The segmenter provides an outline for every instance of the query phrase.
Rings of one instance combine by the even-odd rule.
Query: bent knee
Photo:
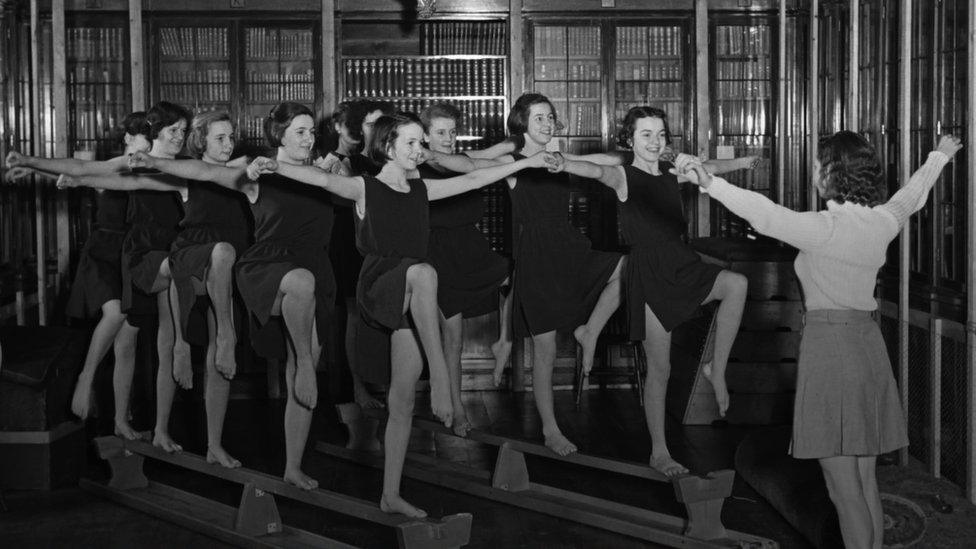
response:
[[[214,246],[211,253],[211,263],[215,265],[232,263],[236,260],[237,254],[235,247],[231,244],[227,242],[217,242]]]
[[[298,268],[290,271],[282,278],[281,285],[281,289],[283,293],[291,295],[310,298],[314,296],[316,280],[313,274],[308,269]]]
[[[437,272],[429,263],[418,263],[409,267],[407,271],[407,281],[414,287],[419,287],[436,288],[437,284]]]
[[[742,274],[732,271],[723,271],[724,284],[726,287],[726,295],[745,295],[748,289],[748,278]]]

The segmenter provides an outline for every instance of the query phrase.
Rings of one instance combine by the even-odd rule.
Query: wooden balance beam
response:
[[[577,453],[560,457],[542,444],[503,437],[474,429],[465,438],[500,447],[495,465],[491,472],[417,453],[408,453],[404,475],[432,484],[641,539],[676,547],[714,548],[719,547],[778,547],[772,540],[726,529],[721,521],[721,509],[725,498],[731,494],[734,470],[715,471],[704,477],[686,475],[670,479],[648,465]],[[524,457],[525,453],[594,469],[672,484],[678,501],[684,504],[689,518],[680,518],[581,494],[530,481]],[[383,457],[319,441],[315,448],[326,454],[382,469]],[[451,430],[436,421],[414,417],[413,428],[455,436]],[[367,415],[380,419],[385,417],[384,412],[366,410]]]
[[[399,547],[407,549],[443,549],[460,547],[469,543],[472,518],[471,513],[460,513],[437,519],[416,519],[384,512],[374,503],[323,489],[303,490],[271,475],[243,468],[230,469],[206,462],[203,457],[185,452],[168,453],[144,441],[128,441],[112,435],[95,439],[99,455],[110,463],[112,478],[105,484],[85,479],[81,483],[82,487],[100,495],[229,543],[249,547],[321,547],[350,548],[354,546],[332,539],[282,525],[273,494],[396,529]],[[185,491],[148,480],[143,472],[143,462],[146,457],[165,462],[182,468],[243,485],[241,501],[236,509]]]

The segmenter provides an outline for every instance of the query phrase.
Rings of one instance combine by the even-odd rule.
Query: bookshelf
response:
[[[70,152],[89,151],[101,160],[121,153],[122,149],[118,126],[131,109],[129,74],[127,27],[121,22],[98,26],[84,23],[66,28],[67,91],[69,108],[68,125],[68,144]]]
[[[174,102],[189,108],[195,112],[214,110],[232,111],[232,75],[230,50],[231,29],[228,24],[200,26],[182,24],[163,24],[158,27],[155,36],[158,54],[158,67],[156,99]]]
[[[344,100],[367,99],[388,101],[399,110],[417,113],[434,103],[450,103],[459,108],[462,114],[458,130],[458,151],[483,149],[505,138],[505,121],[508,111],[508,40],[507,27],[503,21],[486,20],[482,21],[432,21],[418,24],[415,31],[405,37],[389,23],[347,25],[344,29],[350,36],[366,34],[375,38],[369,44],[359,44],[357,40],[343,40],[340,83]],[[503,183],[484,188],[485,214],[480,226],[494,251],[511,254],[511,236],[508,198]]]
[[[776,83],[774,72],[776,66],[774,34],[770,23],[763,19],[724,22],[719,18],[712,27],[711,92],[714,130],[715,158],[727,158],[754,155],[767,159],[772,158],[775,131],[773,93]],[[739,186],[765,194],[772,198],[772,163],[764,162],[756,169],[728,174],[729,181]],[[743,236],[755,233],[745,221],[732,214],[718,203],[711,203],[711,223],[716,236]]]

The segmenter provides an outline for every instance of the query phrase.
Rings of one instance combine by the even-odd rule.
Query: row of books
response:
[[[596,136],[601,135],[602,119],[600,104],[594,102],[580,103],[553,101],[557,114],[557,119],[565,125],[564,133],[571,135],[590,136]]]
[[[116,27],[102,27],[98,28],[84,27],[67,28],[66,51],[68,63],[81,61],[96,60],[104,62],[126,62],[126,54],[128,50],[125,29]]]
[[[168,101],[190,105],[200,102],[212,103],[217,102],[229,102],[231,96],[229,84],[213,82],[184,82],[182,83],[162,83],[161,88],[161,95]]]
[[[682,77],[682,66],[680,60],[651,63],[632,61],[617,61],[615,65],[615,78],[618,80],[680,80]]]
[[[462,117],[459,123],[458,131],[460,135],[476,136],[493,140],[501,139],[504,135],[504,123],[506,114],[504,100],[476,100],[454,101],[449,102],[461,111]],[[442,101],[427,99],[402,99],[391,102],[396,110],[418,114],[431,105]]]
[[[563,61],[556,61],[558,62],[537,60],[535,66],[535,80],[597,80],[601,79],[602,73],[602,63],[598,60],[582,62],[574,61],[567,63]]]
[[[739,60],[731,60],[716,59],[714,65],[714,74],[717,79],[760,79],[767,80],[772,78],[772,61],[770,56],[766,55],[760,58],[745,61]]]
[[[773,85],[772,81],[762,80],[732,81],[723,81],[719,80],[714,82],[716,93],[715,99],[720,101],[722,100],[742,98],[757,99],[765,99],[771,97],[771,89]]]
[[[246,93],[247,99],[252,101],[269,102],[291,101],[303,103],[311,102],[315,100],[315,86],[313,82],[277,82],[275,83],[249,83],[246,87]]]
[[[676,56],[681,54],[682,46],[682,29],[676,26],[671,27],[650,26],[652,27],[617,27],[616,46],[616,56]]]
[[[420,32],[421,53],[427,55],[463,54],[468,55],[505,55],[507,51],[507,25],[502,21],[496,22],[432,22],[421,25]]]
[[[159,32],[161,54],[166,57],[175,57],[184,59],[205,58],[228,58],[228,32],[227,28],[207,27],[162,27]]]
[[[284,30],[264,28],[251,28],[246,30],[245,41],[245,51],[247,57],[268,58],[311,59],[314,53],[312,30]]]
[[[616,82],[615,87],[615,99],[619,101],[639,101],[645,104],[652,104],[659,101],[668,100],[682,100],[687,87],[681,82],[652,82]]]
[[[766,25],[742,25],[740,26],[718,26],[715,33],[716,51],[718,55],[753,56],[767,56],[774,46],[770,40],[770,27]]]
[[[120,102],[126,102],[128,97],[127,86],[120,82],[87,80],[77,81],[70,74],[67,87],[69,100],[78,103],[103,102],[109,103]]]
[[[86,64],[79,64],[69,65],[67,76],[69,86],[78,85],[121,86],[125,86],[125,67],[117,63],[93,64],[84,63]]]
[[[215,84],[231,82],[231,71],[224,69],[215,69],[193,70],[184,70],[176,71],[172,70],[160,71],[160,79],[163,84],[198,83],[203,84],[211,83]]]
[[[535,31],[535,56],[594,56],[599,57],[601,53],[600,34],[600,27],[536,26]]]
[[[602,88],[599,82],[538,82],[536,86],[538,92],[546,96],[551,99],[591,99],[598,100],[601,98]]]
[[[404,59],[346,59],[343,63],[345,77],[346,95],[350,97],[392,97],[422,94],[435,95],[502,96],[505,92],[505,68],[503,59],[475,59],[469,60],[408,58]]]
[[[122,101],[104,101],[96,97],[91,100],[83,102],[69,102],[68,133],[69,141],[72,145],[72,150],[82,149],[73,141],[91,141],[105,139],[118,139],[117,126],[130,110],[128,104]]]
[[[768,99],[753,100],[749,99],[735,99],[733,100],[722,100],[714,102],[716,111],[715,122],[716,134],[721,135],[738,135],[761,136],[771,134],[772,113]]]
[[[685,101],[663,101],[652,97],[645,100],[618,100],[615,105],[614,120],[617,130],[621,129],[621,125],[624,119],[626,114],[631,108],[641,106],[650,106],[658,108],[664,111],[667,118],[668,125],[671,135],[673,141],[677,142],[684,133],[684,116],[686,105]],[[672,146],[676,150],[682,152],[673,145]]]
[[[491,249],[496,252],[503,253],[510,253],[509,240],[509,219],[506,214],[507,202],[505,183],[501,182],[483,188],[482,193],[484,204],[484,215],[479,225],[480,230],[488,241]]]

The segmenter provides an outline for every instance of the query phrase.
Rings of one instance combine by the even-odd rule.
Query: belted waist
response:
[[[813,322],[832,324],[842,324],[857,323],[869,321],[873,321],[872,315],[873,311],[858,310],[852,309],[817,309],[808,311],[803,314],[803,319],[804,323]]]

